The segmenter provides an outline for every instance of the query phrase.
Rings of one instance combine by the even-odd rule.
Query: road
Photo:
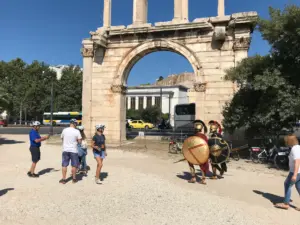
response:
[[[127,131],[127,136],[130,137],[134,137],[139,136],[139,132],[143,131],[145,135],[148,136],[171,136],[175,135],[178,136],[185,135],[180,133],[182,132],[174,132],[171,130],[159,131],[161,130],[146,130],[148,131],[140,130],[136,130],[132,129],[134,130]],[[0,134],[28,134],[30,131],[31,127],[3,127],[5,128],[0,128]],[[42,134],[44,135],[49,133],[50,129],[50,127],[41,127],[40,130],[40,134]],[[65,127],[54,127],[54,134],[60,134]]]
[[[31,128],[32,127],[3,127],[5,128],[0,128],[0,134],[28,134],[30,132]],[[44,134],[49,134],[50,128],[51,127],[41,127],[40,130],[40,134],[46,135]],[[54,133],[57,134],[61,133],[64,128],[65,127],[54,127]]]

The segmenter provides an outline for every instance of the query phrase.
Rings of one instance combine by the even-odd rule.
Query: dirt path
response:
[[[149,144],[143,147],[136,144],[122,150],[108,149],[108,154],[103,170],[103,185],[95,185],[94,178],[95,163],[90,150],[88,154],[88,163],[92,169],[86,177],[82,177],[77,184],[68,183],[62,186],[58,182],[61,177],[61,146],[47,144],[42,146],[42,159],[37,168],[42,174],[39,179],[31,179],[26,176],[30,163],[30,157],[27,136],[15,136],[5,135],[6,141],[0,145],[0,224],[76,224],[80,225],[85,224],[184,224],[263,224],[294,225],[299,224],[300,214],[292,209],[285,211],[275,209],[271,201],[278,201],[283,193],[283,183],[286,173],[242,161],[229,163],[229,170],[224,179],[216,181],[208,180],[208,185],[188,184],[188,167],[186,162],[173,163],[182,156],[167,155],[168,148],[159,150]],[[300,206],[299,195],[293,190],[293,204]]]

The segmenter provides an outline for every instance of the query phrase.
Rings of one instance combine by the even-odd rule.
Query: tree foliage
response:
[[[300,8],[296,6],[292,5],[287,7],[282,11],[276,9],[270,8],[270,20],[259,19],[258,24],[258,29],[261,33],[263,38],[270,44],[271,48],[270,54],[263,56],[258,55],[244,59],[237,67],[228,70],[225,78],[238,84],[239,90],[234,96],[231,102],[226,105],[223,111],[224,118],[223,123],[225,129],[230,132],[242,127],[246,128],[250,135],[256,134],[277,133],[284,128],[289,128],[300,116],[300,93],[299,89],[300,83],[300,17]]]
[[[160,119],[161,111],[160,107],[154,106],[150,106],[152,107],[149,107],[141,111],[141,118],[145,121],[150,122],[155,124]]]
[[[0,61],[0,75],[1,83],[0,82],[1,97],[0,95],[2,110],[7,110],[11,119],[20,119],[20,111],[22,112],[24,120],[26,114],[27,120],[35,119],[42,120],[42,114],[46,111],[50,112],[51,94],[51,86],[53,81],[54,93],[54,111],[81,111],[82,74],[79,67],[71,66],[63,71],[61,80],[56,80],[56,73],[48,67],[49,66],[42,62],[35,61],[30,64],[26,64],[22,59],[16,59],[8,62]]]
[[[80,68],[72,65],[68,68],[65,68],[62,72],[62,76],[60,80],[56,82],[55,90],[56,90],[55,94],[54,109],[56,111],[61,111],[63,108],[63,111],[81,111],[82,107],[82,101],[81,103],[82,93],[82,72]]]
[[[161,117],[165,119],[168,119],[168,114],[163,114],[161,115],[161,109],[157,106],[152,106],[142,110],[135,110],[131,109],[127,110],[127,118],[135,120],[143,120],[146,122],[150,122],[156,124],[161,118],[159,117],[163,116]]]

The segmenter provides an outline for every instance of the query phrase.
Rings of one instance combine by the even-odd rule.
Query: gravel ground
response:
[[[209,179],[206,186],[198,184],[188,184],[188,167],[186,162],[173,163],[182,156],[167,155],[168,149],[161,147],[160,152],[155,145],[139,143],[128,144],[129,147],[118,149],[108,149],[108,156],[105,162],[102,175],[103,179],[103,185],[95,185],[94,178],[95,163],[90,150],[88,154],[88,163],[91,169],[87,177],[81,177],[77,184],[68,183],[64,185],[57,183],[61,177],[60,167],[61,161],[61,146],[48,143],[42,146],[42,159],[37,168],[43,174],[37,179],[28,178],[26,174],[30,165],[30,154],[28,148],[27,136],[20,136],[6,135],[1,137],[13,141],[5,141],[0,147],[0,224],[61,224],[65,225],[72,224],[77,225],[92,224],[147,224],[151,225],[172,224],[203,224],[265,225],[271,224],[286,225],[299,225],[300,213],[292,209],[285,211],[274,208],[272,201],[280,201],[283,190],[284,177],[287,173],[268,168],[262,165],[256,165],[242,161],[229,163],[229,170],[224,179],[214,181]],[[293,204],[300,206],[299,196],[293,189]]]

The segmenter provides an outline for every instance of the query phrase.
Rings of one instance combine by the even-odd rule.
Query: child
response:
[[[81,144],[78,144],[78,148],[79,164],[80,169],[86,176],[87,172],[87,165],[86,161],[87,149],[88,146],[87,145],[86,136],[84,132],[84,128],[83,126],[79,126],[78,128],[81,134],[82,138],[82,140]],[[81,164],[81,168],[80,166]]]

